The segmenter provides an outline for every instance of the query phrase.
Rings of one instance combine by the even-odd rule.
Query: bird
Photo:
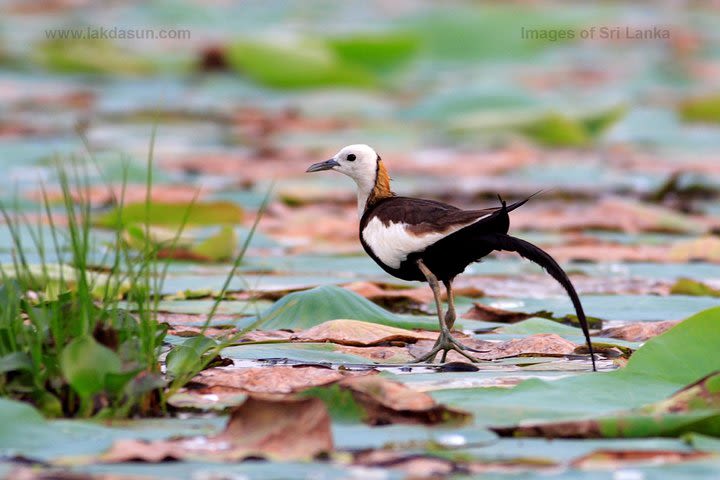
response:
[[[592,370],[597,371],[587,320],[579,297],[568,275],[549,254],[534,244],[508,234],[510,223],[509,214],[526,203],[530,197],[509,205],[499,197],[500,206],[467,210],[434,200],[399,196],[391,190],[391,180],[384,162],[374,149],[364,144],[355,144],[344,147],[328,160],[312,164],[305,172],[335,171],[346,175],[356,182],[360,241],[365,252],[387,273],[402,280],[427,282],[433,292],[440,329],[438,338],[431,350],[415,362],[433,362],[441,351],[441,362],[445,362],[449,351],[455,351],[472,362],[479,362],[470,352],[478,352],[457,340],[451,333],[456,317],[453,282],[468,266],[495,251],[514,252],[545,269],[566,291],[574,307],[585,338],[592,363]],[[446,288],[448,311],[443,313],[440,283]]]

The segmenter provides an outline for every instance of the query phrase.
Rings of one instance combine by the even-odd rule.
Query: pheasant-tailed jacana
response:
[[[433,290],[441,330],[437,342],[428,354],[417,360],[418,362],[433,361],[439,352],[443,351],[442,362],[450,350],[456,351],[472,361],[478,361],[467,351],[474,351],[454,338],[450,333],[456,318],[452,286],[453,279],[471,263],[476,262],[495,250],[515,252],[542,267],[565,288],[573,304],[584,334],[595,371],[595,361],[586,318],[580,300],[568,276],[552,257],[535,245],[507,234],[509,227],[509,213],[524,204],[528,199],[508,205],[502,201],[499,207],[471,210],[464,210],[437,201],[397,196],[390,190],[390,179],[380,156],[369,146],[360,144],[345,147],[329,160],[311,165],[306,172],[333,170],[350,176],[357,184],[360,241],[368,255],[389,274],[407,281],[426,281]],[[448,312],[443,316],[439,281],[443,283],[447,292]]]

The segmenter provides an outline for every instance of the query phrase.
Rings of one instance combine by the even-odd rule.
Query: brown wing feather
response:
[[[373,216],[379,217],[386,225],[390,223],[404,223],[408,225],[408,230],[418,235],[429,232],[445,231],[459,225],[464,225],[499,210],[499,208],[490,208],[475,210],[462,210],[456,207],[437,201],[404,197],[393,197],[379,204],[373,211]]]

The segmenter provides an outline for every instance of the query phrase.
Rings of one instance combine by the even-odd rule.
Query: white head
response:
[[[334,156],[329,160],[311,165],[306,172],[313,172],[325,170],[334,170],[353,178],[360,188],[365,187],[373,188],[376,178],[377,170],[378,154],[370,146],[363,144],[357,144],[344,147]]]
[[[360,215],[362,215],[364,209],[368,198],[375,187],[378,175],[379,163],[380,159],[377,153],[370,146],[363,144],[356,144],[344,147],[337,154],[327,161],[316,163],[309,167],[305,172],[314,172],[326,170],[333,170],[344,174],[350,177],[356,182],[358,189],[358,206]]]

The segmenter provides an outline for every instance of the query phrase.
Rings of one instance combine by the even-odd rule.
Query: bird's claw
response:
[[[455,351],[474,363],[482,361],[465,352],[468,350],[476,351],[475,350],[465,346],[457,340],[448,332],[441,332],[435,344],[429,352],[411,363],[433,363],[437,355],[442,351],[441,363],[445,362],[449,351]]]

